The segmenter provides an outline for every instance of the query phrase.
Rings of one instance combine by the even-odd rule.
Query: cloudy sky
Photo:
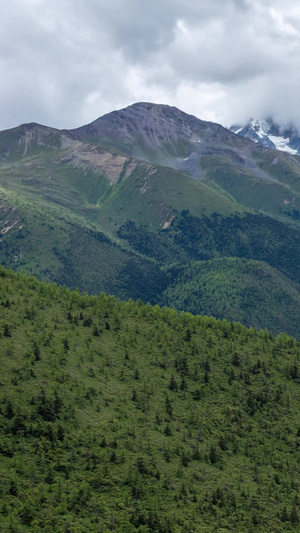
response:
[[[246,120],[251,116],[262,118],[271,115],[282,122],[295,121],[300,127],[300,3],[296,0],[290,0],[285,8],[282,0],[66,0],[10,0],[1,5],[0,31],[0,129],[12,127],[24,122],[37,122],[60,128],[70,128],[85,124],[110,111],[124,107],[138,101],[149,101],[174,105],[203,119],[216,121],[225,125]]]

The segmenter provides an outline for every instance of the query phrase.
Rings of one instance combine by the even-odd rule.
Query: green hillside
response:
[[[178,261],[182,262],[185,258],[191,260],[205,260],[220,257],[237,257],[264,261],[283,273],[291,279],[300,282],[299,264],[300,258],[300,232],[296,229],[288,226],[270,217],[257,213],[250,213],[242,215],[237,214],[227,217],[215,212],[209,217],[196,217],[190,214],[187,209],[176,216],[165,230],[155,233],[150,231],[144,226],[138,226],[131,221],[119,228],[117,235],[122,239],[126,239],[135,250],[151,257],[155,257],[162,265]]]
[[[96,294],[102,291],[122,299],[139,298],[152,304],[167,302],[181,309],[214,314],[221,318],[235,318],[245,324],[269,329],[274,333],[283,330],[300,338],[298,304],[300,248],[300,175],[299,158],[266,149],[232,133],[219,125],[203,121],[168,106],[140,103],[102,117],[91,124],[71,131],[54,129],[32,123],[23,125],[0,133],[0,263],[6,267],[34,275],[41,280]],[[226,298],[235,302],[234,309],[225,305],[220,291],[215,291],[213,277],[227,274],[228,262],[218,262],[218,275],[214,266],[208,286],[205,264],[197,266],[195,277],[190,262],[215,260],[221,258],[233,258],[236,274],[229,275],[232,284],[226,283]],[[278,283],[278,290],[262,291],[260,280],[252,263],[237,262],[236,258],[268,263],[271,283]],[[195,307],[191,290],[206,284],[205,295]],[[250,297],[244,285],[234,280],[246,274],[247,285],[260,299]],[[282,293],[289,295],[282,306]],[[181,295],[186,289],[190,296]],[[290,303],[294,311],[291,317]]]
[[[205,176],[204,181],[209,185],[227,193],[237,202],[287,223],[291,219],[299,221],[300,195],[300,169],[297,157],[292,159],[288,155],[278,151],[262,149],[253,143],[253,147],[251,155],[258,168],[247,167],[244,162],[234,160],[225,151],[217,154],[204,155],[199,162]]]
[[[140,297],[142,292],[145,301],[151,300],[166,284],[166,275],[150,259],[141,257],[127,249],[123,249],[110,239],[94,225],[75,213],[59,208],[39,206],[38,202],[31,202],[18,194],[0,193],[2,200],[0,210],[0,223],[4,229],[3,235],[0,241],[0,259],[4,266],[36,275],[40,280],[54,281],[61,285],[65,285],[73,289],[77,288],[96,294],[102,291],[112,293],[121,298]]]
[[[299,266],[300,233],[267,216],[248,214],[243,216],[235,215],[226,218],[216,214],[210,217],[194,217],[184,210],[180,215],[176,216],[168,228],[159,232],[151,232],[144,226],[138,226],[130,220],[118,230],[118,236],[130,244],[131,248],[144,255],[155,259],[167,277],[167,286],[164,292],[159,293],[155,302],[165,305],[197,314],[213,315],[217,318],[240,321],[245,325],[268,329],[274,333],[284,331],[299,338],[300,288]]]
[[[230,257],[205,261],[194,261],[179,269],[170,269],[170,276],[174,276],[173,281],[161,295],[160,304],[189,312],[193,314],[210,315],[220,319],[225,318],[231,321],[240,321],[248,327],[252,326],[260,328],[262,324],[272,332],[277,333],[284,331],[290,335],[299,336],[300,296],[300,286],[296,284],[291,284],[290,280],[265,263],[256,261]]]
[[[121,302],[110,296],[91,296],[45,284],[0,268],[0,334],[1,376],[0,383],[1,463],[1,531],[17,533],[32,532],[104,532],[208,533],[218,531],[277,533],[299,531],[300,393],[299,385],[300,343],[282,334],[275,338],[266,331],[247,329],[240,324],[187,314],[131,301]]]

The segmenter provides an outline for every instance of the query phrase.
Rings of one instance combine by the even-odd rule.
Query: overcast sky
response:
[[[293,121],[300,125],[300,1],[289,0],[286,8],[280,0],[9,0],[1,5],[0,31],[0,130],[33,121],[60,128],[71,128],[85,124],[112,110],[121,108],[138,101],[149,101],[173,105],[202,119],[215,121],[226,125],[247,120],[250,116],[264,118],[271,115],[282,122]]]

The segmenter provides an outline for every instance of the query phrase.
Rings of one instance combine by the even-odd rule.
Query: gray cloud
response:
[[[104,0],[12,0],[2,8],[0,23],[0,129],[12,127],[23,122],[34,121],[58,127],[75,127],[91,121],[105,113],[141,100],[167,103],[202,118],[227,124],[245,120],[250,116],[260,117],[271,115],[284,122],[293,120],[300,126],[299,106],[300,6],[293,0],[284,8],[279,0],[181,0],[126,0]]]

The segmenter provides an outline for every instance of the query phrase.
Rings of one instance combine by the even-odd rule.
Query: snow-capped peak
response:
[[[296,127],[292,125],[282,127],[277,124],[271,119],[264,120],[250,119],[248,123],[244,126],[233,125],[229,129],[233,132],[244,137],[248,138],[257,143],[269,148],[275,149],[289,153],[293,155],[300,155],[300,134]]]

